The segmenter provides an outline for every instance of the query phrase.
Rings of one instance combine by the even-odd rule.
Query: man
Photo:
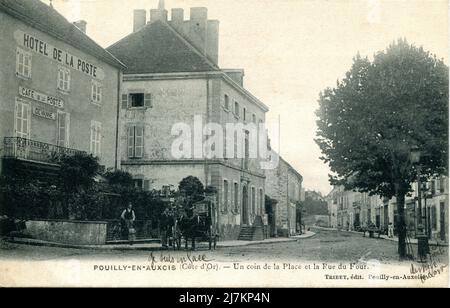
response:
[[[124,230],[124,234],[128,239],[130,241],[130,245],[132,245],[134,240],[135,236],[134,222],[136,217],[135,216],[134,210],[132,208],[132,202],[129,202],[127,208],[122,212],[121,217],[122,225]]]
[[[167,245],[168,239],[168,230],[170,223],[169,210],[170,209],[166,208],[163,213],[161,217],[160,225],[161,229],[161,239],[162,247],[164,248],[168,248],[168,243]]]

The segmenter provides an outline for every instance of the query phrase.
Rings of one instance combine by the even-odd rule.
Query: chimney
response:
[[[206,53],[207,57],[217,65],[218,64],[218,60],[219,38],[219,21],[217,20],[208,20],[207,23],[206,49]]]
[[[174,23],[180,23],[184,22],[184,10],[181,8],[173,8],[171,11],[171,22]]]
[[[227,75],[234,81],[238,84],[243,87],[243,82],[244,76],[245,74],[243,69],[222,69],[223,72]]]
[[[164,0],[159,0],[158,7],[158,9],[151,9],[150,12],[150,22],[155,22],[153,21],[159,20],[166,21],[167,23],[168,17],[168,12],[165,8]]]
[[[185,21],[184,18],[184,11],[180,8],[173,8],[171,11],[171,16],[170,25],[212,62],[217,65],[218,61],[219,33],[219,20],[208,20],[208,10],[204,7],[195,7],[190,9],[190,19]]]
[[[146,10],[142,9],[137,9],[139,10],[134,10],[133,30],[133,32],[135,32],[139,30],[145,26],[146,24]]]
[[[78,20],[80,21],[76,21],[72,23],[80,30],[84,33],[86,34],[86,32],[87,22],[83,20]]]

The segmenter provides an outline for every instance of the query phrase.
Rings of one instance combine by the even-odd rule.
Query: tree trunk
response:
[[[405,194],[402,189],[397,189],[396,194],[396,198],[398,217],[398,251],[400,259],[402,260],[406,259],[407,255],[406,246],[406,238],[407,232],[405,218],[405,213],[404,209],[405,201]]]

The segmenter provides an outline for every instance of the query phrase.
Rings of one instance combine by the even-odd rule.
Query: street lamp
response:
[[[424,232],[424,227],[422,221],[422,198],[421,193],[422,195],[421,172],[421,163],[420,165],[421,152],[418,147],[415,146],[411,148],[410,155],[410,160],[412,164],[416,166],[417,174],[417,184],[418,190],[417,194],[418,204],[418,218],[417,235],[416,235],[418,242],[418,256],[420,257],[420,261],[426,259],[426,256],[429,251],[428,240],[428,236]]]

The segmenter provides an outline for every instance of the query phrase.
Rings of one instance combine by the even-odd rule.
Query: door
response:
[[[242,224],[247,225],[249,224],[248,201],[248,190],[246,185],[243,186],[242,197]]]
[[[446,203],[442,202],[440,204],[440,239],[443,241],[445,241],[446,237],[446,233],[445,218],[446,214],[445,213],[445,204]]]

